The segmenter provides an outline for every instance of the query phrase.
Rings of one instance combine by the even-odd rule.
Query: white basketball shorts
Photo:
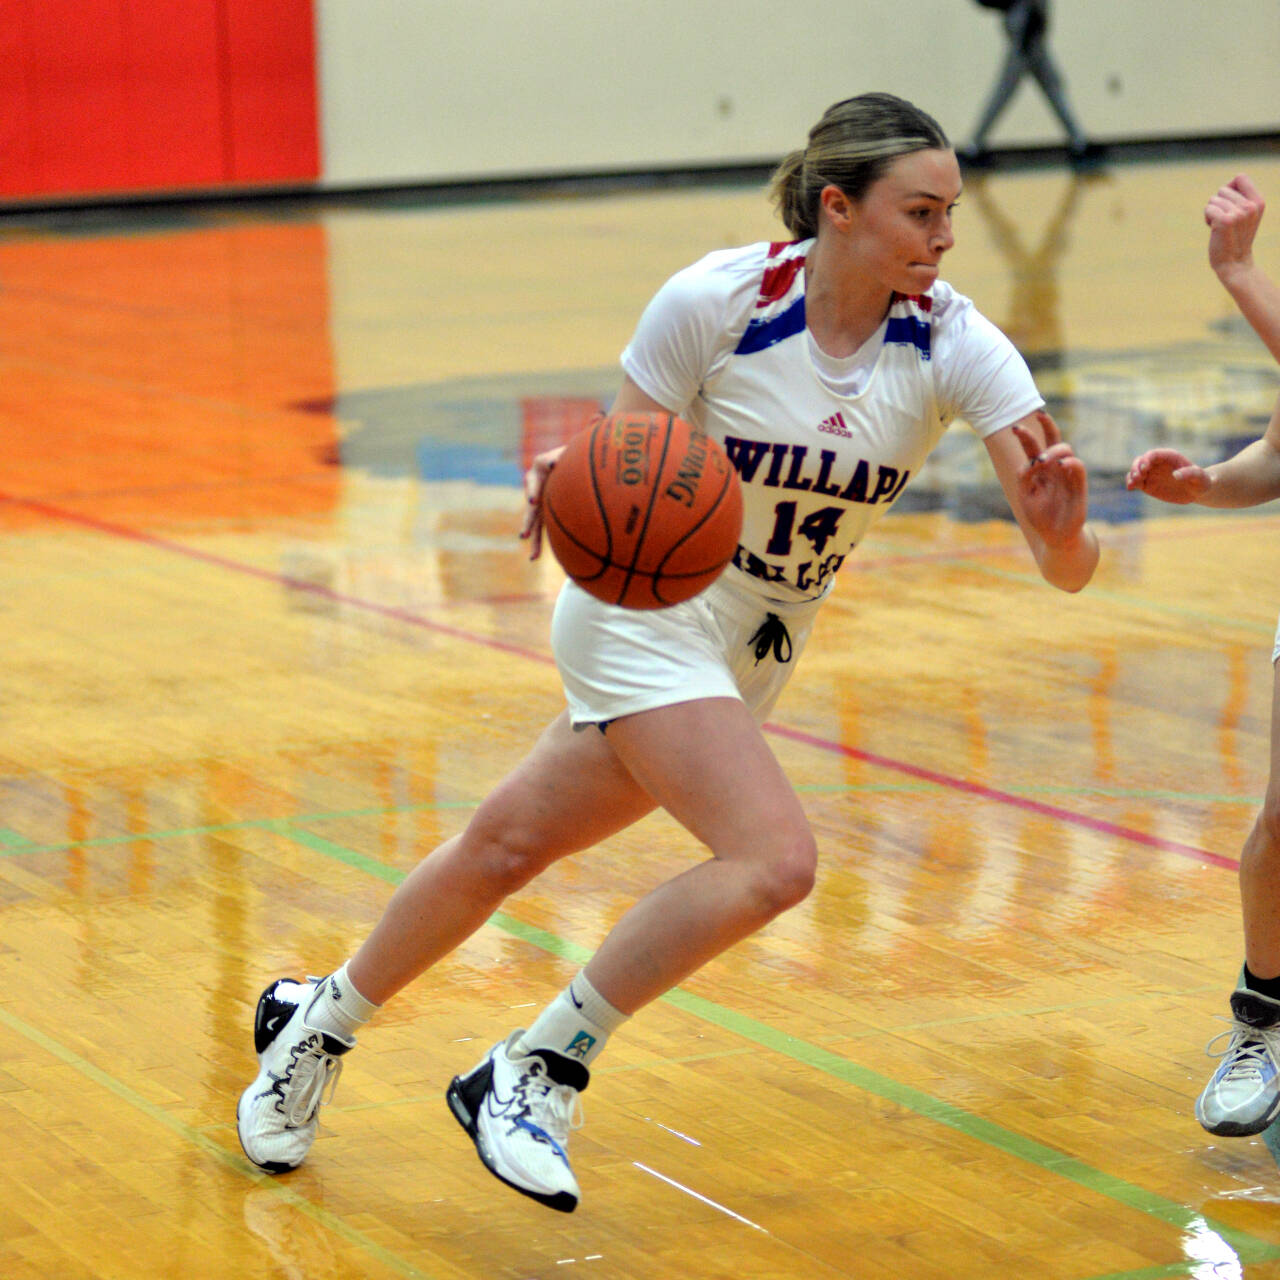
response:
[[[690,601],[660,610],[633,610],[599,602],[571,581],[563,587],[556,604],[551,627],[553,653],[565,687],[573,727],[603,724],[629,714],[701,698],[732,697],[742,700],[760,724],[767,718],[797,662],[821,601],[788,604],[762,601],[732,590],[723,577]],[[765,622],[770,613],[777,621]]]

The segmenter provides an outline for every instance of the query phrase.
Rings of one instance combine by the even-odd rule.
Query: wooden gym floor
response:
[[[1165,440],[1208,462],[1259,433],[1280,388],[1276,369],[1206,268],[1202,204],[1218,183],[1244,168],[1280,206],[1280,162],[1273,156],[1121,164],[1088,179],[1045,168],[970,181],[947,276],[1023,345],[1057,417],[1089,465],[1104,562],[1087,592],[1068,598],[1041,584],[962,425],[846,569],[768,736],[805,800],[824,853],[813,897],[634,1020],[600,1062],[572,1148],[585,1199],[574,1216],[554,1215],[491,1180],[442,1103],[446,1082],[555,992],[632,899],[700,854],[674,824],[659,818],[544,875],[446,963],[383,1010],[350,1060],[308,1165],[274,1180],[241,1157],[232,1123],[236,1096],[255,1071],[249,1019],[266,981],[341,963],[418,857],[456,829],[562,702],[546,639],[557,568],[525,561],[515,539],[522,463],[608,402],[631,323],[663,277],[708,249],[778,234],[758,186],[663,187],[434,207],[407,200],[6,217],[0,224],[0,607],[4,623],[0,873],[0,1273],[9,1280],[155,1277],[788,1280],[1131,1280],[1280,1277],[1280,1171],[1263,1139],[1212,1140],[1190,1114],[1241,956],[1234,868],[1266,779],[1280,512],[1174,511],[1125,494],[1119,480],[1134,453]],[[1280,216],[1262,229],[1261,258],[1280,275]]]

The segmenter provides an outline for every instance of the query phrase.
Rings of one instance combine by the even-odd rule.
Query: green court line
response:
[[[1130,1271],[1108,1273],[1090,1278],[1090,1280],[1163,1280],[1167,1277],[1199,1275],[1209,1276],[1218,1274],[1215,1264],[1211,1261],[1196,1259],[1188,1259],[1179,1262]],[[1210,1272],[1205,1269],[1213,1268]]]
[[[234,821],[160,830],[152,830],[63,842],[35,843],[13,831],[9,842],[0,832],[0,856],[11,854],[30,855],[133,844],[140,841],[153,842],[244,830],[263,830],[276,832],[292,823],[333,821],[361,817],[371,817],[442,810],[476,808],[479,802],[467,800],[412,804],[396,806],[375,806],[349,810],[325,811],[282,818],[243,819]]]
[[[661,998],[670,1005],[766,1049],[803,1064],[1028,1163],[1068,1179],[1090,1191],[1187,1232],[1197,1225],[1215,1232],[1245,1264],[1280,1259],[1280,1247],[1222,1224],[930,1095],[858,1065],[837,1054],[677,987]],[[1,1007],[0,1022],[188,1141],[229,1169],[255,1178],[276,1195],[394,1271],[417,1280],[429,1280],[423,1273],[338,1217],[292,1191],[275,1179],[252,1172],[246,1161],[136,1093],[114,1077]],[[404,881],[406,873],[361,853],[293,825],[306,819],[249,821],[218,826],[265,827],[306,848],[394,885]],[[512,937],[579,966],[591,956],[590,949],[499,911],[488,922]],[[1190,1274],[1206,1262],[1190,1259],[1136,1271],[1111,1273],[1091,1280],[1150,1280]]]
[[[96,837],[64,842],[37,843],[8,828],[0,828],[0,856],[35,855],[78,849],[108,848],[142,841],[154,842],[253,829],[276,832],[306,824],[364,817],[391,816],[399,814],[476,808],[480,801],[460,800],[313,812],[282,818],[243,819],[227,822]],[[1040,785],[1020,787],[1011,785],[1004,788],[1011,793],[1023,795],[1053,794],[1089,798],[1156,800],[1191,804],[1260,805],[1262,797],[1195,793],[1156,789]],[[942,789],[936,784],[925,782],[905,783],[877,783],[796,784],[795,791],[807,794],[909,794],[937,792]]]
[[[270,1175],[260,1173],[249,1165],[246,1159],[225,1149],[199,1131],[148,1100],[118,1079],[10,1012],[0,1006],[0,1023],[21,1036],[195,1147],[229,1170],[248,1178],[370,1256],[390,1270],[413,1280],[431,1280],[427,1275],[349,1224],[342,1218],[307,1199]]]
[[[976,1141],[1069,1180],[1086,1189],[1186,1232],[1194,1224],[1204,1224],[1224,1240],[1245,1264],[1280,1259],[1280,1245],[1274,1245],[1220,1223],[1026,1137],[1016,1134],[961,1108],[858,1065],[841,1056],[677,987],[660,998],[666,1003],[780,1055],[787,1057],[928,1119],[941,1123]],[[487,922],[508,935],[579,966],[589,961],[592,950],[498,911]],[[362,854],[292,827],[281,833],[313,850],[398,885],[406,874]]]
[[[1167,1277],[1188,1276],[1200,1271],[1210,1264],[1200,1260],[1189,1260],[1131,1271],[1109,1273],[1089,1278],[1089,1280],[1163,1280]]]
[[[393,885],[399,885],[406,877],[406,873],[385,863],[292,825],[280,824],[278,830],[281,835],[325,856],[365,872]]]

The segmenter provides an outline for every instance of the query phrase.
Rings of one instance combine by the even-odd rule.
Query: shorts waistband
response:
[[[769,600],[735,590],[722,575],[702,593],[711,604],[741,624],[749,625],[772,613],[784,620],[789,626],[803,628],[815,615],[825,600],[825,596],[815,600],[795,602]]]

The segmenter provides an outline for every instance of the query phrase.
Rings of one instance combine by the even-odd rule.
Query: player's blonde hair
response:
[[[930,115],[906,101],[888,93],[866,93],[831,105],[810,132],[807,147],[787,154],[773,174],[769,191],[784,224],[798,240],[817,235],[821,190],[828,185],[835,185],[853,200],[859,200],[896,158],[919,150],[947,149],[951,146],[942,128]]]

